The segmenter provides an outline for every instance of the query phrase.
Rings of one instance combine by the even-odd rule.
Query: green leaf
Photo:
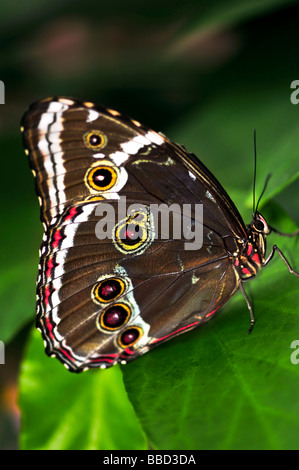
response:
[[[40,333],[36,329],[32,335],[26,356],[23,362],[20,379],[20,406],[22,410],[21,449],[62,449],[66,450],[75,449],[101,449],[105,450],[122,449],[146,449],[145,439],[132,407],[127,398],[123,383],[120,369],[116,367],[103,371],[99,370],[83,373],[79,375],[70,373],[55,359],[49,359],[44,352]]]
[[[299,338],[299,322],[298,309],[299,297],[298,278],[290,274],[283,262],[276,253],[274,260],[251,282],[243,284],[254,306],[256,325],[252,333],[248,336],[249,314],[243,297],[239,291],[221,310],[217,317],[205,325],[157,348],[124,368],[124,378],[127,391],[142,425],[153,446],[162,449],[298,449],[299,424],[298,420],[299,406],[297,398],[299,383],[299,366],[291,363],[291,343]],[[298,240],[273,237],[295,267],[299,267]]]

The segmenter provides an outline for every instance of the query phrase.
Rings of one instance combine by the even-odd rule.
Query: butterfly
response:
[[[193,329],[212,318],[222,305],[239,289],[245,297],[251,318],[250,331],[254,324],[253,310],[242,283],[255,277],[258,271],[270,261],[277,251],[290,271],[297,276],[276,244],[266,258],[266,238],[273,229],[255,207],[251,224],[245,225],[238,210],[224,189],[203,163],[183,147],[170,141],[162,134],[154,131],[112,109],[68,98],[59,97],[44,99],[33,104],[23,117],[21,128],[25,150],[34,176],[44,229],[37,284],[37,327],[42,333],[47,354],[56,357],[72,372],[79,372],[91,368],[105,368],[119,363],[124,364],[135,359],[168,340]],[[197,222],[201,222],[201,245],[199,249],[186,249],[184,237],[174,237],[172,232],[165,235],[165,230],[152,216],[151,207],[189,207],[189,237]],[[98,223],[104,218],[103,209],[115,215],[107,221],[106,237],[99,237],[97,232]],[[120,201],[124,199],[133,209],[121,212]],[[203,209],[201,221],[195,208],[201,205]]]

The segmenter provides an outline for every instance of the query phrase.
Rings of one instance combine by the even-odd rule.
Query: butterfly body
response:
[[[196,157],[163,136],[113,110],[65,98],[51,98],[35,103],[24,116],[22,124],[24,144],[35,180],[45,232],[40,252],[41,257],[37,285],[37,327],[41,330],[46,346],[46,352],[57,357],[72,371],[79,372],[88,368],[99,367],[103,368],[133,360],[164,341],[194,328],[206,321],[241,287],[241,282],[254,276],[265,263],[266,236],[271,232],[261,214],[256,214],[251,224],[246,227],[236,207],[220,184],[209,171]],[[203,205],[202,245],[200,249],[185,250],[185,239],[173,237],[172,231],[167,236],[153,218],[151,208],[162,205],[175,208],[172,217],[184,204],[190,207],[191,222],[189,233],[197,220],[196,204]],[[107,203],[115,216],[107,238],[99,240],[97,229]],[[123,197],[132,209],[122,214],[121,202]]]

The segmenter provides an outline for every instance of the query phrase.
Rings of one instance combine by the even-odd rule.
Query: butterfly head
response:
[[[266,237],[270,234],[271,230],[266,221],[264,217],[258,212],[256,212],[253,218],[251,223],[247,226],[248,240],[260,254],[263,260],[266,249]]]
[[[268,236],[271,232],[271,230],[267,223],[267,222],[263,216],[258,212],[257,211],[254,215],[253,219],[249,227],[250,227],[252,233],[255,232],[256,234],[260,234],[263,236]]]
[[[260,213],[256,212],[251,223],[247,225],[247,237],[246,241],[243,241],[242,249],[238,257],[235,261],[235,265],[239,271],[239,275],[244,280],[255,276],[259,270],[263,265],[265,261],[266,245],[266,237],[270,234],[271,230],[263,216]]]

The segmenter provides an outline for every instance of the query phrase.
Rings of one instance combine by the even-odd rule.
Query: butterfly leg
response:
[[[263,264],[264,267],[266,265],[271,261],[276,251],[282,259],[286,265],[290,273],[295,275],[295,276],[299,277],[299,273],[293,270],[288,261],[277,245],[273,245],[271,252]]]
[[[244,297],[247,304],[248,309],[250,313],[251,324],[248,330],[248,334],[250,334],[254,326],[255,322],[254,313],[253,314],[253,309],[246,293],[243,287],[242,281],[243,280],[239,279],[239,287]]]

